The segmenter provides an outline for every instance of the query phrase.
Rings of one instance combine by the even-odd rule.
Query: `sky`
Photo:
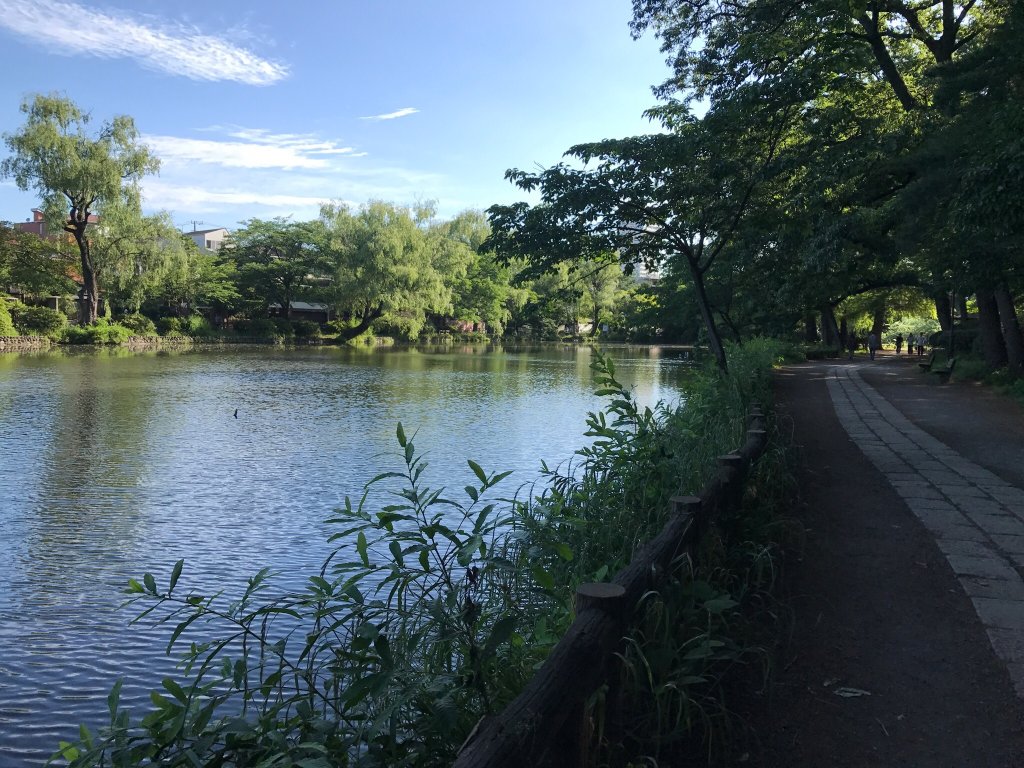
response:
[[[316,217],[321,202],[332,201],[356,207],[373,199],[408,205],[435,200],[439,217],[530,198],[503,178],[507,168],[535,169],[552,165],[575,143],[659,131],[642,113],[656,103],[650,89],[668,76],[665,58],[652,36],[633,41],[628,30],[631,0],[521,0],[496,3],[466,0],[368,2],[352,0],[222,0],[162,2],[155,0],[0,0],[0,134],[16,131],[24,123],[20,105],[34,93],[61,93],[91,114],[93,130],[119,113],[133,117],[143,142],[161,159],[160,173],[143,181],[145,212],[167,210],[182,229],[233,228],[246,219],[290,216],[299,221]],[[39,199],[0,179],[0,220],[24,221]]]

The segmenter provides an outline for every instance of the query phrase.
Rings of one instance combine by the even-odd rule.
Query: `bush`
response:
[[[210,338],[217,335],[217,331],[211,323],[204,317],[200,315],[192,315],[181,320],[181,332],[193,338]]]
[[[119,320],[120,324],[128,328],[137,336],[156,336],[156,327],[153,321],[149,318],[139,313],[133,313],[125,316]]]
[[[292,322],[285,318],[274,318],[273,323],[276,329],[275,335],[281,337],[290,338],[295,336],[295,331]]]
[[[166,336],[170,334],[183,334],[181,318],[175,317],[161,317],[156,322],[156,326],[158,333],[162,336]]]
[[[295,337],[298,338],[319,338],[323,335],[318,323],[311,321],[294,321],[292,325]]]
[[[22,334],[44,336],[52,338],[58,338],[67,324],[66,316],[56,310],[43,306],[33,306],[17,303],[10,307],[10,313],[16,329]]]
[[[239,335],[260,338],[272,338],[278,336],[278,330],[274,321],[266,318],[259,319],[240,320],[235,323],[234,328]]]
[[[10,337],[17,336],[18,332],[15,327],[6,299],[0,297],[0,337]]]
[[[64,329],[62,341],[69,344],[117,344],[124,343],[135,334],[131,329],[118,323],[111,322],[101,316],[93,325],[83,326],[70,326]]]

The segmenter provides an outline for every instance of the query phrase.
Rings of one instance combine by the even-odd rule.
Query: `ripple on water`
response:
[[[118,610],[127,578],[151,571],[164,583],[175,560],[187,559],[181,587],[239,593],[247,577],[265,565],[280,573],[275,582],[282,588],[299,588],[328,553],[326,517],[395,458],[395,424],[401,420],[430,463],[431,484],[461,487],[472,479],[465,460],[472,457],[489,471],[515,470],[505,492],[536,477],[541,458],[556,465],[582,444],[585,413],[601,406],[591,390],[587,350],[516,353],[359,352],[327,350],[239,350],[121,357],[101,354],[8,356],[0,370],[0,532],[6,550],[0,561],[0,767],[41,766],[61,739],[73,740],[82,721],[95,728],[106,720],[106,696],[113,682],[123,677],[122,701],[138,713],[148,708],[148,691],[176,672],[176,656],[165,653],[169,627],[143,623],[127,627],[133,609]],[[638,396],[647,402],[676,397],[676,364],[625,351],[615,356],[619,375],[636,383]]]

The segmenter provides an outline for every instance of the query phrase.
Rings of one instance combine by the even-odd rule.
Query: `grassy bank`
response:
[[[158,582],[151,574],[130,585],[131,597],[148,616],[166,621],[172,653],[185,655],[181,676],[153,695],[154,710],[132,721],[112,692],[110,727],[101,735],[61,749],[72,765],[352,765],[447,765],[481,716],[498,711],[522,686],[571,620],[574,589],[579,582],[607,580],[665,521],[670,496],[699,489],[717,456],[741,444],[749,402],[770,400],[767,371],[778,351],[766,342],[733,351],[731,377],[710,370],[694,373],[685,409],[640,409],[617,380],[613,364],[597,356],[595,382],[610,402],[585,425],[593,443],[564,468],[547,470],[546,484],[508,498],[502,495],[504,475],[469,463],[476,481],[462,490],[436,488],[412,438],[400,425],[396,467],[371,480],[361,498],[348,500],[331,520],[338,547],[300,593],[276,594],[267,571],[251,577],[244,595],[232,602],[188,591],[182,562]],[[774,564],[770,541],[774,476],[764,463],[744,514],[722,522],[707,538],[698,573],[677,573],[678,588],[649,596],[623,664],[637,721],[624,724],[615,740],[594,732],[599,748],[635,758],[665,749],[718,755],[730,708],[722,695],[737,677],[733,670],[763,668],[755,634],[734,634],[734,627],[760,628]]]

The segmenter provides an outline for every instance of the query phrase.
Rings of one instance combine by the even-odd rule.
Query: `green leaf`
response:
[[[404,559],[400,543],[394,540],[389,543],[389,548],[393,556],[396,563],[399,567],[404,567]]]
[[[400,446],[405,448],[407,443],[407,439],[401,422],[398,422],[397,427],[397,438]]]
[[[531,571],[535,581],[544,589],[550,591],[554,589],[555,585],[553,576],[541,566],[537,565],[532,568]]]
[[[364,532],[360,531],[357,538],[356,549],[359,556],[364,566],[368,568],[370,564],[367,550],[368,546],[367,539]]]
[[[485,473],[481,467],[477,463],[472,460],[468,460],[468,464],[471,469],[483,485],[487,486],[487,478]]]
[[[726,597],[714,598],[703,603],[703,608],[712,614],[720,614],[738,605],[738,603],[730,598]]]
[[[515,626],[515,618],[512,616],[504,616],[495,623],[490,635],[485,642],[483,650],[483,657],[486,659],[495,654],[498,648],[508,640],[511,636]]]
[[[157,590],[155,580],[151,573],[144,573],[144,583],[147,591],[151,594],[157,594]]]
[[[168,595],[172,592],[179,578],[182,571],[184,560],[180,558],[175,564],[171,575],[168,591]]]
[[[165,689],[172,694],[172,696],[183,704],[188,704],[188,697],[185,692],[178,683],[169,677],[162,680],[162,684]]]
[[[475,487],[467,485],[465,488],[466,493],[474,502],[478,501],[479,495],[477,490]]]

